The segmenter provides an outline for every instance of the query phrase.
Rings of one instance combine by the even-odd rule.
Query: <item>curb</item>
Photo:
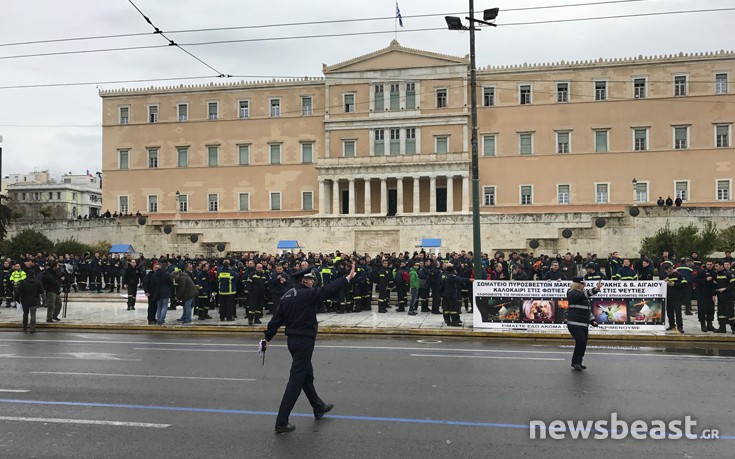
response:
[[[332,327],[326,326],[319,329],[319,334],[351,335],[402,336],[493,338],[511,340],[570,340],[569,336],[565,333],[517,332],[501,332],[475,331],[470,328],[455,329],[451,330],[433,329],[364,328],[358,327]],[[240,326],[193,326],[171,325],[160,327],[155,327],[148,325],[73,324],[37,324],[37,329],[53,331],[80,330],[94,332],[122,332],[185,333],[221,334],[226,333],[261,334],[266,327]],[[647,342],[690,342],[735,344],[735,336],[729,334],[717,335],[647,335],[589,334],[590,341],[624,341]],[[21,324],[14,322],[0,323],[0,331],[15,331],[21,329]]]

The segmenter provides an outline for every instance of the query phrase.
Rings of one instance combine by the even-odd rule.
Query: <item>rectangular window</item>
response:
[[[250,146],[248,145],[239,145],[238,148],[238,153],[239,165],[249,165],[250,163]]]
[[[406,128],[405,133],[406,137],[405,144],[405,154],[412,155],[416,153],[416,128]]]
[[[208,211],[211,212],[217,212],[218,210],[218,194],[208,194]]]
[[[302,192],[302,210],[310,211],[313,210],[313,192],[308,191],[310,192]]]
[[[391,128],[389,131],[390,140],[389,145],[389,151],[390,155],[400,155],[400,128]]]
[[[130,111],[129,107],[120,107],[119,110],[119,123],[122,124],[129,124],[129,111]]]
[[[301,112],[302,116],[309,116],[313,114],[312,99],[311,97],[302,97],[301,100]]]
[[[558,204],[570,204],[570,185],[566,184],[557,186],[557,196]]]
[[[280,117],[281,115],[281,108],[280,99],[278,98],[274,98],[270,99],[270,117]]]
[[[648,183],[644,182],[637,182],[635,186],[635,196],[636,202],[643,203],[648,202]]]
[[[496,156],[496,135],[492,134],[493,135],[483,135],[483,149],[482,156]]]
[[[495,105],[495,87],[491,86],[489,87],[483,87],[483,106],[487,106],[486,107]]]
[[[218,159],[219,147],[217,146],[209,146],[207,147],[208,157],[208,165],[209,167],[213,167],[218,166]]]
[[[188,121],[188,104],[184,103],[180,103],[182,104],[178,104],[177,108],[178,116],[178,120],[179,122],[183,122]]]
[[[496,203],[496,190],[495,186],[483,186],[483,206],[494,206]]]
[[[239,206],[238,207],[239,211],[243,212],[250,211],[250,198],[249,193],[239,193],[238,198],[238,202]]]
[[[674,77],[674,96],[687,96],[687,77],[684,75],[679,75]]]
[[[178,211],[181,212],[187,212],[188,210],[188,195],[182,194],[180,194],[178,198]]]
[[[148,149],[148,167],[151,168],[158,168],[159,164],[159,162],[158,149]]]
[[[383,84],[375,84],[374,87],[374,112],[380,112],[384,111],[384,88]]]
[[[605,204],[609,202],[609,184],[599,184],[599,183],[595,185],[596,197],[596,204]]]
[[[609,152],[608,137],[608,130],[595,130],[595,152],[599,153],[602,152]]]
[[[519,139],[520,143],[519,148],[520,155],[533,155],[533,133],[519,133]]]
[[[313,149],[314,143],[301,143],[301,155],[302,163],[307,164],[311,164],[314,162],[313,157]]]
[[[355,145],[355,141],[353,140],[346,140],[344,141],[343,142],[343,156],[346,157],[355,157],[356,151]]]
[[[377,156],[384,155],[385,151],[384,136],[385,132],[384,129],[374,129],[374,154]]]
[[[242,100],[238,102],[238,115],[240,119],[245,119],[249,118],[249,101],[247,100]]]
[[[177,149],[177,166],[181,168],[188,167],[188,148],[184,147],[180,147],[178,148]]]
[[[57,192],[57,200],[61,200],[61,192]]]
[[[634,78],[634,98],[641,99],[646,98],[646,78]]]
[[[440,89],[436,89],[436,107],[439,108],[446,108],[447,106],[447,90],[446,88],[442,88]]]
[[[688,149],[688,136],[689,126],[680,126],[678,127],[674,127],[674,149]]]
[[[595,81],[595,101],[603,101],[607,99],[607,81],[603,80]]]
[[[570,153],[571,149],[570,148],[570,141],[571,133],[568,131],[560,131],[556,133],[557,139],[557,153],[561,154]]]
[[[716,185],[716,199],[719,201],[730,201],[730,180],[717,180]]]
[[[345,113],[354,113],[356,109],[355,104],[355,94],[344,94],[344,103]]]
[[[124,170],[129,169],[129,150],[120,150],[118,151],[119,157],[119,169]]]
[[[48,194],[48,198],[49,200],[53,200],[53,192],[49,192]]]
[[[416,89],[415,82],[407,82],[406,85],[406,109],[411,110],[416,109]]]
[[[730,148],[730,133],[731,125],[715,125],[715,144],[717,148]]]
[[[208,102],[208,119],[211,120],[217,120],[218,118],[218,102]]]
[[[643,151],[648,150],[648,128],[636,128],[633,130],[634,146],[634,151]]]
[[[158,121],[158,106],[156,105],[152,105],[148,106],[148,122],[151,123],[157,123]]]
[[[532,98],[531,85],[528,84],[524,85],[520,85],[519,89],[519,93],[520,99],[519,101],[521,105],[531,104]]]
[[[689,183],[686,181],[675,181],[675,196],[683,201],[687,200],[689,195],[688,188]]]
[[[123,214],[127,214],[129,211],[129,197],[127,196],[119,196],[119,208],[118,206],[119,213]]]
[[[569,83],[563,82],[565,83],[557,83],[557,103],[564,103],[569,101]]]
[[[400,83],[390,83],[390,111],[398,111],[400,108]]]
[[[270,144],[269,147],[270,164],[281,164],[281,144]]]
[[[725,73],[719,73],[715,75],[715,94],[728,94],[728,75]]]
[[[157,213],[158,211],[158,196],[156,195],[149,195],[148,198],[148,212],[151,213]]]
[[[435,142],[436,142],[435,149],[436,147],[435,152],[438,154],[443,154],[448,152],[448,136],[437,136]]]
[[[533,185],[522,185],[520,188],[520,205],[533,205]]]
[[[271,193],[270,194],[270,210],[278,211],[281,210],[281,193],[279,192],[273,192]]]

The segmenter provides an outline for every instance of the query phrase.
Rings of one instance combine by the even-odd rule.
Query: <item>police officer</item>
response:
[[[355,266],[353,262],[351,270],[345,277],[336,280],[324,287],[312,288],[317,276],[309,269],[299,271],[292,274],[296,284],[282,297],[280,307],[276,310],[265,331],[265,349],[276,334],[281,325],[285,325],[288,348],[293,358],[289,379],[279,409],[275,427],[275,433],[287,433],[296,429],[289,422],[289,416],[301,392],[305,393],[313,409],[314,415],[317,420],[333,409],[334,405],[324,403],[318,395],[313,383],[314,379],[313,367],[311,362],[318,328],[315,306],[338,290],[347,288],[355,275]]]
[[[585,289],[584,279],[578,276],[573,278],[569,289],[567,292],[568,310],[567,315],[567,328],[575,341],[575,345],[571,363],[572,368],[576,371],[581,371],[587,368],[583,364],[583,359],[586,349],[588,337],[589,325],[597,328],[598,325],[592,313],[592,305],[590,299],[592,296],[600,292],[602,284],[601,280],[597,280],[596,286],[591,289]]]

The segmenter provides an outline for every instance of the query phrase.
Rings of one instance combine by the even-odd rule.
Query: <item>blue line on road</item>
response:
[[[71,402],[55,401],[8,399],[0,399],[0,403],[13,404],[47,405],[89,407],[136,409],[169,411],[253,415],[276,416],[277,412],[207,408],[142,405],[115,404],[82,402]],[[518,429],[528,429],[529,425],[521,424],[513,424],[467,421],[459,421],[432,419],[401,418],[383,417],[336,415],[329,414],[328,418],[361,421],[375,421],[420,424],[499,428]],[[313,414],[301,413],[291,413],[292,417],[313,417]],[[719,440],[735,440],[735,435],[720,435]]]

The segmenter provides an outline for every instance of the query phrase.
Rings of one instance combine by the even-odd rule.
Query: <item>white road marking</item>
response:
[[[30,390],[16,389],[0,389],[0,392],[13,393],[26,393],[30,392]]]
[[[39,371],[33,371],[32,374],[64,375],[75,376],[87,376],[110,377],[122,377],[143,378],[166,379],[202,380],[236,381],[257,381],[252,378],[237,378],[215,377],[201,377],[179,376],[157,375],[118,374],[89,373],[73,372],[61,372]]]
[[[189,352],[227,352],[250,353],[256,353],[258,350],[251,350],[229,349],[188,349],[166,348],[146,347],[144,348],[132,348],[135,350],[168,351]]]
[[[74,424],[99,425],[131,427],[156,428],[166,428],[170,426],[170,424],[139,423],[135,422],[108,421],[102,420],[74,419],[48,418],[12,417],[8,416],[0,416],[0,421],[36,422],[47,423]]]
[[[433,354],[410,354],[411,357],[432,357],[455,358],[466,358],[489,359],[496,359],[519,360],[548,361],[563,361],[566,359],[558,358],[538,358],[526,357],[504,356],[483,356],[461,355]]]
[[[17,359],[36,359],[59,360],[78,360],[101,361],[112,361],[109,359],[91,358],[87,358],[81,359],[77,357],[50,356],[27,356],[11,354],[0,354],[0,358]],[[118,362],[122,361],[139,362],[143,359],[118,359],[120,358],[112,360]]]

